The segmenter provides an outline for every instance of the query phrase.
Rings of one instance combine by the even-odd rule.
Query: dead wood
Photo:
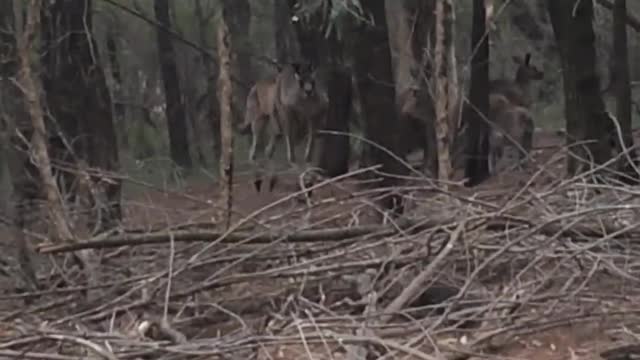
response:
[[[249,239],[251,244],[269,243],[283,237],[287,242],[318,242],[347,240],[356,237],[375,234],[377,237],[388,236],[416,225],[416,222],[405,220],[390,226],[374,225],[340,228],[334,228],[314,230],[277,232],[257,234],[247,231],[228,234],[221,242],[233,243]],[[180,230],[175,232],[166,231],[144,234],[121,234],[97,240],[92,240],[71,244],[42,244],[36,249],[41,253],[57,253],[74,251],[91,248],[108,248],[124,246],[133,246],[166,243],[172,240],[178,242],[199,242],[219,240],[226,232],[213,230]],[[443,224],[439,221],[425,221],[415,231]]]
[[[225,231],[198,229],[167,231],[160,231],[149,233],[126,233],[80,242],[61,244],[42,243],[35,249],[41,254],[51,254],[69,252],[85,249],[100,249],[127,246],[137,246],[167,243],[171,241],[180,242],[206,242],[219,241],[223,243],[235,243],[243,241],[247,244],[261,244],[270,243],[279,239],[291,243],[345,241],[364,236],[371,236],[376,239],[400,233],[411,234],[438,227],[454,227],[459,225],[451,219],[446,220],[438,219],[419,221],[404,219],[392,225],[373,225],[306,230],[296,231],[292,230],[256,233],[247,230],[231,233],[225,236]],[[538,233],[548,236],[557,236],[569,238],[575,241],[587,241],[615,234],[612,238],[624,239],[640,237],[640,230],[630,229],[623,231],[621,227],[606,222],[593,226],[577,224],[568,227],[558,219],[548,222],[539,227]],[[485,221],[478,220],[470,229],[476,229],[483,226],[490,231],[500,232],[519,227],[532,228],[534,223],[520,216],[501,215],[503,216],[493,216]]]

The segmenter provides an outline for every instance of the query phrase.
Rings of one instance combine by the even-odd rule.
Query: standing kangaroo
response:
[[[276,117],[274,102],[276,83],[276,78],[259,81],[253,85],[247,97],[244,122],[239,129],[240,133],[247,134],[250,130],[252,134],[252,140],[249,153],[249,163],[255,163],[258,143],[263,141],[266,134],[269,142],[264,151],[266,157],[271,158],[275,148],[276,141],[281,134],[280,125]]]
[[[499,94],[503,95],[512,103],[519,106],[523,106],[529,108],[531,104],[531,81],[538,81],[543,79],[544,73],[536,67],[530,63],[531,58],[531,54],[527,53],[523,59],[517,55],[512,57],[513,61],[518,65],[514,80],[506,79],[497,79],[489,81],[490,94]]]
[[[529,110],[522,106],[518,106],[511,103],[504,95],[498,94],[490,94],[490,119],[493,125],[489,135],[489,160],[488,158],[489,172],[492,174],[502,171],[512,163],[521,163],[526,157],[531,150],[534,130],[534,122]]]
[[[529,109],[532,103],[531,96],[531,82],[543,80],[543,72],[530,63],[531,53],[526,53],[524,60],[517,56],[513,56],[513,60],[518,64],[514,80],[498,79],[490,81],[490,104],[489,119],[494,126],[489,135],[489,173],[495,173],[505,169],[504,161],[514,161],[521,162],[528,154],[532,148],[534,125],[533,117]]]
[[[537,81],[543,79],[543,72],[531,64],[531,54],[527,53],[523,59],[518,56],[513,56],[513,60],[518,66],[514,79],[496,79],[489,82],[490,102],[489,119],[497,128],[491,130],[489,138],[490,144],[490,166],[494,169],[498,158],[505,154],[505,146],[510,150],[515,141],[519,146],[515,146],[521,159],[532,149],[533,119],[529,109],[531,102],[530,89],[532,81]],[[433,176],[437,176],[437,146],[434,122],[435,116],[435,111],[432,97],[419,88],[411,87],[398,95],[398,106],[402,127],[403,151],[405,155],[418,147],[424,148],[424,166]],[[461,114],[462,99],[456,105],[451,108],[451,117],[456,118]],[[456,146],[454,148],[453,159],[457,153]],[[456,127],[449,131],[460,131]]]
[[[249,160],[253,165],[257,159],[258,144],[263,144],[265,136],[268,141],[261,157],[267,161],[271,161],[277,144],[284,134],[288,162],[295,163],[295,152],[293,147],[299,142],[303,135],[307,135],[307,142],[305,152],[305,160],[309,162],[313,151],[315,134],[316,130],[324,126],[328,101],[326,96],[317,90],[316,81],[316,69],[310,64],[291,63],[278,68],[278,73],[274,78],[258,81],[251,89],[247,97],[245,119],[239,130],[246,134],[251,128],[252,136],[252,141],[249,153]],[[275,186],[276,178],[272,175],[270,183],[270,191]],[[260,191],[261,179],[256,179],[255,183],[256,191]]]
[[[294,146],[306,135],[307,139],[304,157],[305,162],[310,162],[314,148],[316,131],[325,127],[328,104],[328,99],[325,93],[318,91],[317,82],[317,71],[312,64],[304,64],[294,63],[285,66],[277,77],[274,98],[275,111],[284,134],[287,156],[287,160],[291,163],[295,163],[296,159]]]
[[[402,156],[404,157],[417,148],[423,148],[423,170],[428,171],[432,177],[438,177],[437,146],[437,141],[434,124],[435,114],[435,110],[430,96],[426,93],[426,89],[421,89],[417,87],[411,87],[401,92],[398,96],[399,119],[401,122]]]

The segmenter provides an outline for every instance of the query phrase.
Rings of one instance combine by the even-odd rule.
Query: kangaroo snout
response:
[[[303,88],[304,92],[307,97],[311,96],[313,91],[313,87],[312,84],[308,83],[305,83],[303,86]]]

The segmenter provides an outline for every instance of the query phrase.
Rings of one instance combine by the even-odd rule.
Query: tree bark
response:
[[[115,31],[110,29],[107,33],[106,38],[107,57],[108,57],[112,81],[112,85],[111,94],[113,106],[112,110],[114,117],[115,128],[120,130],[120,144],[124,149],[128,148],[128,137],[126,134],[126,126],[125,122],[126,108],[122,102],[123,96],[122,76],[121,72],[120,63],[118,59],[118,48]]]
[[[211,130],[211,134],[213,139],[213,153],[216,158],[220,158],[221,154],[220,121],[219,115],[220,109],[217,93],[216,84],[215,80],[218,76],[216,72],[217,65],[208,57],[206,53],[202,52],[201,59],[207,78],[207,84],[203,98],[204,102],[202,108],[204,108],[204,118],[207,119],[207,123]],[[209,21],[202,5],[202,0],[196,0],[195,6],[196,12],[196,16],[198,20],[198,37],[199,45],[204,49],[209,49],[210,47],[207,35],[209,25]]]
[[[433,178],[439,178],[439,171],[436,129],[437,118],[435,110],[437,98],[434,71],[436,57],[434,48],[436,43],[435,31],[436,27],[436,1],[428,0],[426,1],[416,1],[408,3],[406,11],[414,14],[410,20],[412,27],[411,38],[398,40],[404,42],[410,41],[413,63],[412,80],[420,90],[418,94],[419,98],[417,105],[423,109],[423,118],[419,119],[424,125],[420,139],[423,147],[423,168],[428,171]],[[440,70],[440,77],[447,78],[447,70],[441,53]],[[416,129],[410,127],[403,130],[413,133]],[[398,76],[402,76],[398,70]],[[398,60],[399,65],[403,62]],[[397,82],[402,80],[398,77]]]
[[[40,94],[41,87],[33,73],[30,54],[33,50],[32,46],[35,41],[37,31],[40,24],[40,0],[29,0],[27,16],[24,32],[18,41],[18,53],[20,66],[19,81],[23,90],[32,125],[33,131],[31,142],[32,143],[34,160],[43,183],[43,191],[47,201],[48,216],[51,223],[50,231],[54,241],[72,241],[74,237],[68,224],[63,203],[51,167],[51,162],[47,148],[46,136],[47,132],[45,124],[44,115]]]
[[[226,24],[227,13],[228,9],[223,4],[222,11],[222,15],[219,20],[217,39],[218,56],[220,65],[218,84],[218,89],[220,108],[220,127],[222,152],[220,162],[220,199],[223,203],[220,209],[224,209],[224,214],[220,218],[224,218],[226,229],[230,226],[232,212],[233,168],[233,144],[232,115],[231,104],[232,100],[231,71],[231,55],[229,31]]]
[[[484,36],[486,29],[486,17],[484,0],[473,0],[472,44],[471,77],[469,100],[473,106],[464,106],[463,115],[463,122],[468,124],[465,174],[468,186],[474,186],[485,180],[488,176],[488,144],[489,126],[487,122],[489,106],[488,94],[489,76],[489,50],[488,37]]]
[[[91,232],[103,230],[115,226],[122,216],[120,201],[121,193],[121,181],[106,172],[118,171],[119,167],[118,145],[113,120],[112,103],[94,38],[85,30],[92,27],[91,0],[72,0],[70,1],[58,1],[43,9],[43,35],[46,51],[43,57],[43,83],[53,127],[49,129],[51,156],[56,164],[71,165],[73,174],[66,171],[60,171],[67,192],[77,200],[84,201],[87,206],[97,211],[89,215],[86,224]],[[73,184],[76,180],[88,191],[83,200]],[[93,169],[90,177],[87,173],[87,169],[75,168],[84,163]]]
[[[611,148],[609,142],[613,127],[600,93],[600,82],[596,69],[595,36],[592,23],[593,17],[593,1],[567,1],[547,0],[547,7],[553,29],[560,53],[564,88],[566,125],[568,146],[577,141],[581,142],[588,141],[583,145],[571,147],[572,153],[567,160],[567,167],[568,173],[574,175],[589,170],[592,164],[602,164],[611,158]]]
[[[621,179],[629,183],[638,183],[640,175],[636,170],[638,162],[637,159],[637,151],[634,147],[634,142],[632,128],[631,105],[631,96],[629,64],[627,31],[626,26],[627,11],[626,0],[615,0],[613,12],[613,32],[614,62],[614,78],[618,80],[615,82],[616,104],[616,117],[619,123],[623,142],[620,142],[616,131],[616,137],[619,151],[627,151],[627,154],[621,156],[620,160],[621,164],[620,169],[623,173]]]
[[[91,0],[69,0],[50,3],[44,8],[43,35],[45,47],[43,82],[48,107],[54,127],[49,130],[51,155],[55,165],[70,166],[64,162],[70,162],[72,173],[63,175],[65,185],[72,196],[79,211],[74,211],[74,229],[60,228],[58,217],[67,214],[56,215],[57,236],[68,241],[80,236],[84,237],[116,226],[122,215],[120,203],[121,191],[121,181],[105,171],[116,171],[119,166],[118,150],[110,96],[94,38],[86,29],[92,29]],[[75,255],[87,277],[88,284],[93,285],[99,282],[95,268],[99,261],[92,251],[84,251]],[[45,119],[34,123],[34,142],[46,141]],[[50,170],[40,170],[47,193],[54,192],[55,182],[49,185]],[[51,167],[40,154],[38,164],[41,169]],[[30,109],[33,119],[45,115],[35,113]],[[94,290],[85,292],[89,298],[94,298]],[[36,139],[36,133],[41,133],[42,139]],[[39,108],[29,100],[31,108]],[[64,174],[68,170],[62,169],[59,173]],[[65,210],[61,202],[60,211]],[[48,199],[54,195],[47,194]]]
[[[455,42],[457,37],[456,30],[456,14],[453,1],[445,3],[445,20],[444,24],[445,30],[445,44],[444,48],[447,49],[446,59],[447,63],[447,77],[448,106],[449,118],[448,126],[449,130],[447,134],[448,138],[450,157],[452,172],[456,169],[462,169],[464,165],[460,164],[464,154],[464,147],[460,145],[464,143],[461,132],[461,121],[459,112],[460,108],[460,87],[457,69],[457,59]]]
[[[328,77],[328,93],[329,103],[325,130],[332,133],[320,135],[320,138],[317,155],[317,166],[324,171],[325,176],[334,177],[345,174],[349,171],[350,148],[349,127],[349,121],[352,104],[352,82],[351,75],[347,72],[338,68],[334,68],[330,70]]]
[[[250,42],[246,40],[249,33],[249,28],[251,16],[251,8],[248,0],[225,0],[223,4],[224,10],[226,14],[226,21],[229,32],[230,42],[233,46],[234,50],[231,62],[231,73],[237,86],[233,86],[232,107],[232,115],[235,122],[239,124],[243,121],[247,96],[254,78],[252,69],[250,56],[251,52]]]
[[[450,99],[451,94],[450,89],[451,84],[447,75],[450,71],[450,63],[449,59],[453,42],[451,38],[453,25],[450,18],[453,12],[453,5],[450,0],[444,1],[437,1],[436,7],[435,56],[434,68],[435,80],[435,111],[436,117],[435,126],[435,130],[437,141],[437,154],[438,164],[436,176],[445,181],[449,181],[452,175],[452,165],[450,153],[450,122],[452,110],[451,109],[455,103],[455,99]]]
[[[282,0],[274,0],[274,21],[276,49],[276,60],[278,64],[283,64],[291,62],[299,58],[301,51],[291,21],[291,15],[290,8],[291,4]]]
[[[18,57],[15,31],[10,33],[7,29],[16,29],[16,25],[13,2],[5,1],[0,4],[0,28],[6,30],[0,32],[0,84],[0,121],[1,127],[6,134],[2,139],[3,158],[8,161],[9,173],[13,190],[8,204],[8,211],[15,226],[12,233],[16,251],[15,256],[18,262],[21,278],[26,288],[35,292],[38,288],[35,265],[32,257],[33,253],[27,236],[24,230],[31,226],[37,216],[38,208],[36,201],[42,197],[38,170],[30,160],[29,155],[28,139],[33,133],[33,127],[26,111],[24,100],[24,94],[9,79],[18,77]]]
[[[189,150],[187,127],[185,119],[185,112],[179,80],[177,67],[175,50],[170,35],[159,29],[157,31],[157,42],[163,82],[165,92],[167,127],[168,125],[170,152],[172,160],[178,165],[187,169],[192,167],[192,162]],[[158,22],[167,29],[171,29],[168,0],[155,0],[154,5],[155,15]]]
[[[376,145],[365,144],[365,162],[367,166],[381,165],[382,181],[378,184],[382,187],[391,187],[397,183],[397,178],[388,175],[406,173],[407,169],[395,158],[388,153],[401,154],[398,124],[396,120],[395,101],[395,90],[393,84],[388,34],[386,24],[384,0],[369,0],[363,8],[371,15],[375,26],[364,22],[358,25],[353,39],[354,63],[357,80],[357,85],[361,98],[365,120],[365,134],[367,139]],[[402,209],[399,202],[400,198],[396,195],[387,195],[382,198],[381,205],[386,209],[393,209],[396,214],[401,213]]]

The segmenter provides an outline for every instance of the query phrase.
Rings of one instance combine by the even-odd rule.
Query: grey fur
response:
[[[295,163],[296,159],[294,146],[306,135],[307,139],[305,150],[305,162],[310,162],[315,142],[316,131],[323,128],[326,122],[328,99],[325,92],[319,89],[317,71],[311,64],[288,64],[283,67],[277,79],[275,102],[275,108],[280,126],[284,133],[287,155],[287,160],[291,163]]]

